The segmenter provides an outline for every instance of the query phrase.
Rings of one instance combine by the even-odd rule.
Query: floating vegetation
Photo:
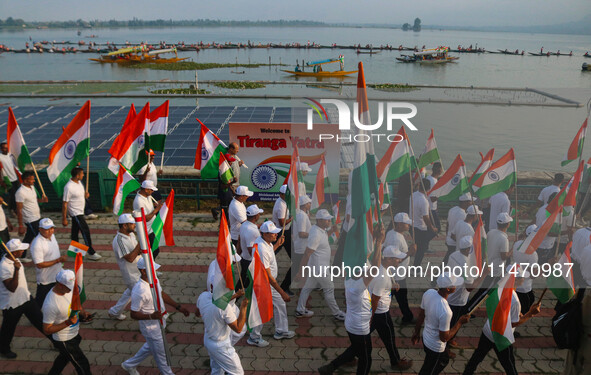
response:
[[[254,68],[274,66],[282,66],[286,64],[251,63],[253,64],[220,63],[200,63],[183,61],[181,62],[172,63],[154,64],[146,63],[123,65],[121,65],[129,68],[146,69],[174,71],[195,70],[204,70],[222,68],[234,68],[238,67],[247,68]]]
[[[256,82],[240,81],[225,81],[223,82],[218,82],[214,84],[216,86],[221,88],[232,89],[242,89],[240,90],[248,89],[252,89],[265,88],[266,86],[265,84]]]
[[[169,94],[176,95],[183,94],[181,95],[194,94],[208,94],[211,92],[209,91],[204,89],[184,88],[170,88],[168,89],[160,89],[150,90],[150,93],[155,94]]]
[[[386,83],[384,84],[369,84],[366,86],[376,89],[376,90],[392,92],[403,92],[419,90],[417,87],[405,84],[396,84]]]

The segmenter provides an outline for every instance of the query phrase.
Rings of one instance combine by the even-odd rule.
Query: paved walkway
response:
[[[89,359],[94,374],[125,374],[119,364],[134,354],[144,342],[137,323],[129,317],[124,321],[109,319],[107,312],[125,289],[110,245],[116,230],[116,221],[113,215],[102,214],[99,219],[90,222],[95,248],[104,258],[97,262],[87,261],[84,267],[84,277],[87,296],[86,309],[98,314],[91,324],[81,326],[82,348]],[[333,319],[319,292],[314,291],[308,305],[317,314],[307,319],[294,319],[297,296],[288,305],[289,325],[297,334],[295,339],[278,341],[272,339],[273,327],[272,321],[264,326],[263,335],[271,343],[266,349],[248,346],[244,337],[236,347],[247,374],[314,374],[317,368],[334,358],[348,346],[348,338],[343,323]],[[161,281],[165,291],[194,313],[197,296],[204,290],[207,267],[214,258],[217,241],[216,224],[205,219],[195,227],[190,222],[196,215],[175,214],[175,247],[163,248],[157,261],[163,265]],[[567,351],[556,349],[551,335],[550,324],[555,298],[547,292],[541,315],[518,329],[522,336],[516,341],[517,368],[521,374],[558,374],[562,372]],[[172,311],[167,328],[167,338],[171,348],[173,368],[177,374],[209,374],[209,358],[203,344],[203,323],[192,314],[188,317]],[[19,357],[15,360],[0,359],[0,373],[46,374],[57,354],[49,341],[41,336],[23,316],[11,348]],[[484,321],[484,311],[482,307],[459,333],[458,342],[463,349],[455,350],[457,356],[446,368],[446,374],[461,374],[478,341]],[[401,327],[399,323],[401,315],[395,301],[391,310],[396,326],[397,342],[402,356],[415,360],[411,373],[418,373],[424,357],[422,346],[415,346],[410,343],[413,327]],[[374,332],[372,374],[392,373],[387,352]],[[502,374],[503,370],[492,351],[477,371],[483,374]],[[426,261],[440,261],[445,251],[442,235],[431,243],[433,252],[426,254]],[[69,242],[69,229],[60,226],[56,231],[57,238],[64,252]],[[424,290],[409,290],[409,300],[413,309],[417,310]],[[155,364],[150,358],[138,370],[143,374],[158,374]],[[34,270],[29,262],[26,266],[26,274],[31,292],[36,291]],[[278,256],[281,280],[288,265],[286,253],[282,251]],[[344,307],[344,290],[338,288],[335,293],[339,306]],[[355,373],[355,367],[344,367],[338,373]],[[74,374],[73,368],[69,365],[64,374]],[[543,288],[543,280],[536,280],[539,289]],[[67,262],[66,267],[72,269],[74,262]],[[56,215],[52,214],[56,223],[62,222]]]

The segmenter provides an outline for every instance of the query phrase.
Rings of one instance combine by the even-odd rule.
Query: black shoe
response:
[[[288,287],[285,291],[288,296],[293,297],[296,295],[294,294],[296,293],[292,292]]]
[[[332,375],[335,370],[334,365],[331,363],[328,364],[323,366],[319,368],[318,367],[318,372],[322,375]]]
[[[0,354],[6,358],[11,359],[13,359],[17,357],[17,354],[11,351],[6,352],[0,353]]]
[[[212,208],[211,211],[213,218],[213,219],[217,221],[218,219],[218,211],[214,208]]]
[[[401,325],[405,326],[410,325],[414,325],[416,324],[416,320],[417,319],[413,318],[409,320],[403,319],[401,321]]]

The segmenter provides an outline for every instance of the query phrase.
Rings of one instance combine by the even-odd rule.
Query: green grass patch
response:
[[[122,93],[130,91],[134,91],[145,86],[144,84],[122,83],[70,83],[68,84],[30,84],[22,85],[14,84],[0,85],[0,93],[20,93],[43,94],[79,93],[84,94],[107,93]]]
[[[238,67],[247,68],[255,68],[273,66],[282,66],[286,64],[277,64],[259,63],[245,64],[225,63],[201,63],[182,61],[180,62],[174,63],[154,64],[146,63],[123,65],[128,68],[162,70],[172,71],[195,70],[204,70],[222,68],[234,68]]]
[[[221,88],[232,89],[255,89],[262,88],[266,87],[266,85],[261,83],[256,82],[240,81],[226,81],[224,82],[218,82],[214,84],[216,86]]]
[[[155,94],[173,94],[171,95],[178,94],[208,94],[211,92],[210,91],[203,89],[181,88],[171,88],[169,89],[161,89],[151,90],[150,93]]]
[[[382,91],[393,92],[403,92],[419,90],[417,87],[405,84],[396,84],[387,83],[383,84],[371,84],[367,86],[369,87],[378,90]]]

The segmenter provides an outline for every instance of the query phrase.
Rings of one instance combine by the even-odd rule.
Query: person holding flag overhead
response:
[[[148,160],[147,164],[142,167],[138,172],[138,175],[140,175],[140,181],[142,182],[146,180],[151,180],[156,187],[157,185],[159,175],[162,175],[163,171],[162,169],[158,170],[154,163],[155,156],[155,152],[151,149],[145,152],[148,154]],[[154,198],[158,201],[162,199],[161,195],[158,191],[154,191],[153,194]]]
[[[162,200],[158,201],[156,206],[154,206],[154,198],[152,197],[152,193],[158,190],[151,180],[144,180],[141,185],[141,188],[134,199],[133,204],[133,211],[140,211],[143,207],[146,218],[150,247],[152,247],[154,242],[155,236],[153,232],[152,225],[155,217],[162,207],[164,202]],[[153,251],[154,260],[158,255],[160,250],[159,248]]]
[[[286,194],[288,190],[288,185],[281,185],[279,193],[279,197],[275,202],[272,215],[272,222],[283,231],[284,242],[283,240],[282,245],[290,259],[292,255],[292,248],[291,223],[293,219],[290,215],[289,205],[286,201]],[[296,295],[290,290],[291,280],[291,266],[281,284],[281,289],[285,291],[290,296]],[[278,247],[276,251],[279,251],[281,247]]]

